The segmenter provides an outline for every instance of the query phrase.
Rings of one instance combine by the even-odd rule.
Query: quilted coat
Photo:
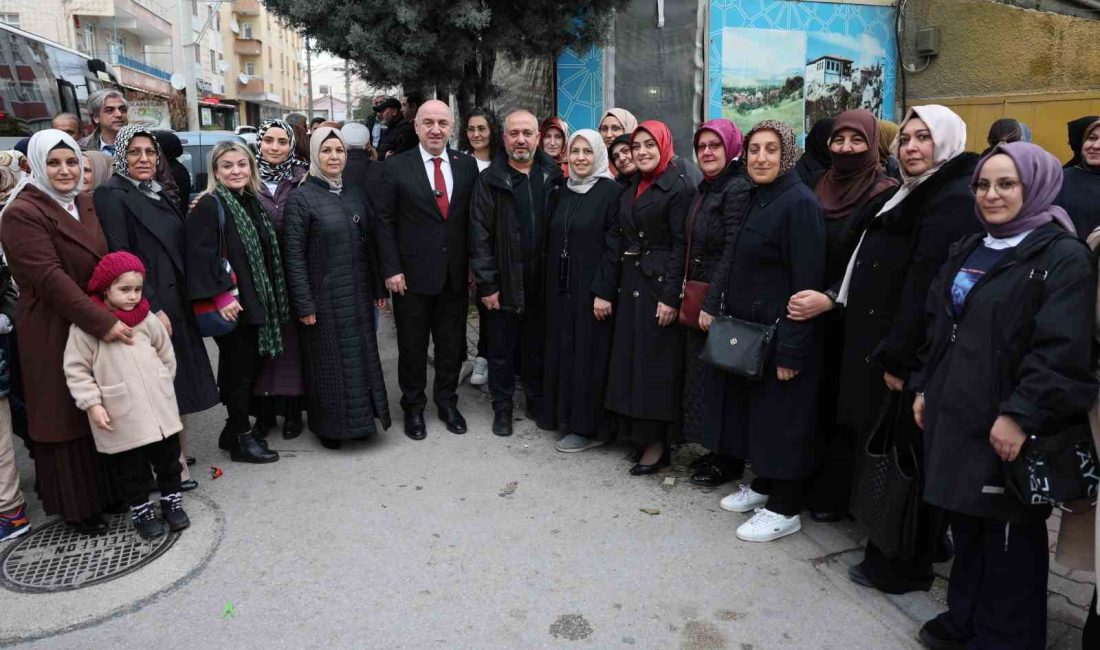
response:
[[[386,391],[376,338],[374,300],[386,297],[375,246],[378,223],[360,188],[346,187],[340,194],[332,193],[324,182],[310,176],[292,195],[284,211],[284,261],[290,302],[296,317],[316,315],[316,324],[303,327],[303,359],[310,427],[319,437],[338,440],[367,438],[376,433],[376,417],[386,429],[391,425]]]

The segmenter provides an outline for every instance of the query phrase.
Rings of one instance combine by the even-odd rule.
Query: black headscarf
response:
[[[1063,166],[1066,168],[1079,166],[1082,161],[1081,151],[1084,143],[1086,132],[1089,126],[1098,120],[1100,120],[1100,116],[1092,115],[1079,118],[1071,121],[1067,123],[1068,139],[1068,143],[1072,152],[1072,158]]]
[[[829,142],[834,122],[833,118],[822,118],[814,123],[806,137],[805,146],[805,152],[796,165],[799,175],[803,181],[810,189],[814,189],[821,177],[831,167],[831,158],[829,148]]]

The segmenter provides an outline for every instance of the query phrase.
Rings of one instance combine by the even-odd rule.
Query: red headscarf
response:
[[[654,120],[648,120],[639,124],[631,136],[631,144],[632,146],[639,132],[644,131],[653,137],[657,144],[660,155],[657,167],[651,172],[642,174],[635,196],[637,198],[646,191],[667,168],[674,155],[672,134],[664,123]]]

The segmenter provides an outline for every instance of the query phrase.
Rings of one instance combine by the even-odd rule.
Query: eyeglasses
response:
[[[601,125],[598,130],[601,134],[622,133],[624,132],[624,128],[622,126],[615,124],[610,124],[608,125]]]
[[[980,196],[987,195],[991,189],[995,189],[998,196],[1006,196],[1012,194],[1021,183],[1015,180],[1001,179],[992,184],[986,180],[980,180],[972,184],[970,187],[971,192],[976,196]]]
[[[139,159],[143,157],[150,159],[157,159],[157,150],[150,148],[146,149],[127,149],[125,153],[128,158]]]
[[[724,149],[722,142],[711,142],[707,143],[701,142],[695,145],[695,149],[697,153],[702,153],[708,151],[708,150],[716,152]]]

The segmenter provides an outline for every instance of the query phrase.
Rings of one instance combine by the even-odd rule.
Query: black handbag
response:
[[[913,557],[916,545],[918,509],[921,497],[917,456],[911,442],[899,443],[898,428],[908,425],[909,402],[904,398],[909,393],[890,391],[884,401],[875,425],[865,447],[863,463],[857,482],[856,494],[851,507],[852,513],[864,526],[870,539],[886,556],[896,558]]]
[[[761,380],[764,375],[764,370],[772,354],[779,319],[769,325],[744,320],[725,315],[725,296],[723,292],[719,315],[713,321],[707,333],[707,337],[699,357],[706,364],[746,379]],[[740,235],[745,225],[746,215],[738,226],[732,246],[735,254]]]
[[[1088,424],[1084,423],[1052,436],[1029,436],[1016,459],[1003,465],[1006,490],[1026,505],[1053,506],[1063,508],[1065,503],[1083,499],[1096,500],[1100,478],[1096,452]]]

